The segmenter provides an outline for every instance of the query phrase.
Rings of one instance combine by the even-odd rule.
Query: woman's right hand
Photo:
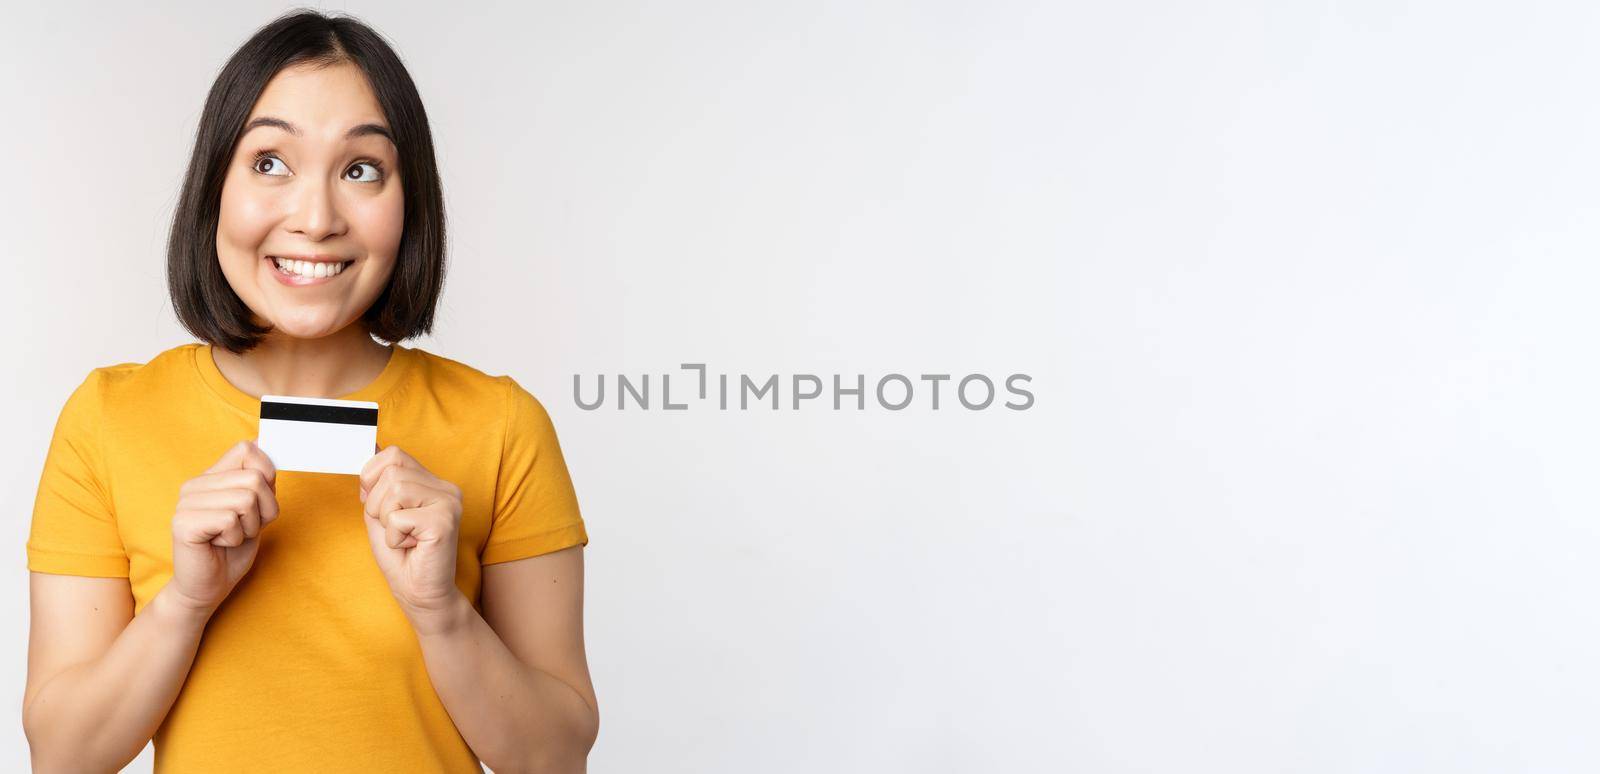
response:
[[[173,575],[168,584],[186,606],[209,613],[217,608],[252,565],[258,549],[260,530],[279,516],[275,492],[276,466],[252,441],[244,440],[232,447],[208,470],[182,484],[173,521]]]

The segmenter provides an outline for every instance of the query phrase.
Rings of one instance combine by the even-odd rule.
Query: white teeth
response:
[[[299,260],[293,260],[273,257],[275,264],[283,271],[307,278],[318,278],[329,277],[339,274],[346,265],[342,262],[314,262]]]

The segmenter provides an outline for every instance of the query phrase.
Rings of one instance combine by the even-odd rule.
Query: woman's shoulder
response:
[[[195,353],[206,345],[192,342],[171,347],[141,361],[123,361],[91,368],[83,379],[79,389],[92,386],[103,394],[112,391],[121,391],[151,386],[156,382],[183,375],[186,369],[193,369]]]
[[[63,410],[63,414],[79,416],[88,415],[98,417],[130,396],[146,396],[160,393],[184,374],[184,368],[192,368],[194,352],[204,344],[188,343],[172,347],[142,361],[122,361],[90,368],[68,395]]]
[[[487,407],[496,407],[511,413],[533,411],[543,414],[544,410],[540,401],[511,375],[492,373],[460,361],[419,348],[409,347],[421,377],[426,381],[433,393]]]
[[[545,459],[562,460],[558,436],[553,419],[543,403],[510,374],[495,374],[451,358],[412,348],[415,359],[412,366],[429,385],[430,397],[453,408],[462,424],[479,425],[487,431],[482,436],[499,446],[502,467],[506,469],[530,471],[541,454],[550,454]]]

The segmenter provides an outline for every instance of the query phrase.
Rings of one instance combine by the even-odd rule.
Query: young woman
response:
[[[582,637],[583,521],[551,420],[541,404],[516,382],[397,342],[429,331],[444,269],[444,212],[429,128],[416,87],[391,47],[360,21],[304,12],[278,19],[247,41],[221,71],[207,99],[169,243],[169,287],[178,318],[204,343],[183,344],[148,360],[95,368],[64,404],[46,459],[30,531],[31,625],[24,721],[36,771],[115,771],[154,739],[157,772],[463,772],[580,771],[597,734],[598,714]],[[358,477],[281,471],[253,442],[263,393],[376,401],[380,405],[379,448]]]

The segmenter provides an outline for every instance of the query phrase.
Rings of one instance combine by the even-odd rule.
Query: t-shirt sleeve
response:
[[[481,564],[491,564],[536,556],[576,545],[587,545],[588,539],[575,492],[553,424],[543,405],[511,377],[502,376],[507,392],[506,425],[494,499],[494,511],[490,531],[480,557]]]
[[[26,549],[29,570],[44,573],[103,577],[129,577],[129,561],[118,529],[109,488],[101,440],[104,373],[96,368],[70,396],[60,411],[39,482]]]

